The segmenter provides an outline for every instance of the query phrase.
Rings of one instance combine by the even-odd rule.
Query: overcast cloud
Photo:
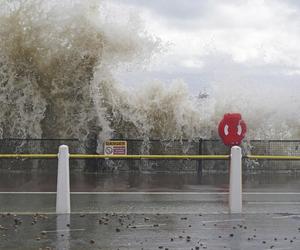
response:
[[[169,43],[168,51],[155,60],[151,68],[147,71],[124,73],[121,78],[125,81],[132,82],[154,78],[168,81],[175,78],[182,78],[188,83],[191,89],[198,91],[202,88],[218,82],[238,81],[256,84],[288,84],[299,91],[300,69],[300,2],[295,0],[284,1],[276,0],[229,0],[218,1],[180,0],[112,0],[116,5],[120,5],[124,10],[132,10],[139,14],[148,32],[162,39],[163,43]]]

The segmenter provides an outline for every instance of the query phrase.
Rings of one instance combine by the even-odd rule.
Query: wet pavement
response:
[[[137,249],[141,250],[160,249],[185,249],[189,250],[206,249],[220,250],[218,249],[244,250],[275,249],[279,250],[290,249],[298,250],[300,246],[300,215],[294,214],[248,214],[238,215],[216,214],[212,215],[206,214],[120,214],[109,213],[105,214],[83,214],[61,215],[57,217],[53,215],[0,215],[0,249],[7,249],[109,249],[132,250]]]
[[[71,191],[78,192],[101,192],[105,191],[114,192],[138,192],[142,191],[149,192],[163,191],[198,192],[223,192],[228,190],[228,186],[229,178],[227,173],[197,175],[193,173],[130,173],[126,172],[116,173],[88,173],[73,171],[70,176]],[[35,170],[33,171],[22,171],[2,170],[0,173],[0,192],[6,191],[9,192],[56,192],[56,171]],[[243,174],[243,192],[294,192],[300,189],[300,172],[249,172]]]
[[[121,173],[117,174],[92,174],[75,172],[71,173],[71,215],[55,215],[55,202],[56,172],[33,171],[5,172],[0,173],[0,249],[104,249],[108,250],[135,249],[145,250],[150,249],[211,249],[215,250],[222,249],[242,250],[273,249],[281,250],[300,249],[300,179],[297,173],[256,173],[243,175],[243,214],[228,215],[228,176],[224,174],[207,175],[158,173],[154,174]]]
[[[153,214],[157,213],[170,214],[175,213],[179,214],[188,213],[202,213],[207,214],[228,213],[228,193],[209,193],[165,192],[156,192],[152,193],[146,192],[102,192],[98,193],[71,193],[71,211],[74,213],[111,213],[109,212],[128,214],[139,214],[144,213]],[[300,193],[243,193],[243,213],[279,213],[283,212],[294,213],[300,213]],[[6,212],[21,214],[46,213],[55,213],[55,202],[56,197],[55,193],[0,193],[0,213],[8,213]]]

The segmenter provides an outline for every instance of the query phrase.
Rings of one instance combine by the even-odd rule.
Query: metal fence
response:
[[[128,140],[128,154],[140,154],[144,153],[155,154],[179,154],[222,155],[230,153],[230,148],[225,146],[220,140],[210,140],[204,139],[197,141],[189,141],[185,140],[177,141],[169,141],[151,140],[146,143],[141,140],[132,139]],[[201,171],[228,171],[228,161],[224,160],[163,160],[157,161],[149,160],[145,161],[144,165],[136,161],[130,165],[136,169],[149,170],[160,170],[195,171],[201,173]],[[300,156],[300,140],[253,140],[249,141],[244,141],[242,146],[244,156],[250,154],[255,155],[277,155]],[[257,160],[243,159],[243,164],[244,170],[300,170],[300,161],[280,160]]]
[[[70,150],[75,153],[82,153],[86,151],[86,149],[83,145],[78,139],[23,139],[10,138],[6,139],[0,139],[0,153],[4,154],[9,153],[27,154],[32,153],[42,154],[45,153],[53,154],[57,154],[59,145],[65,144],[69,146]],[[56,171],[57,167],[57,159],[0,159],[0,169],[12,169],[17,170],[22,169],[43,169],[52,170]],[[89,161],[82,161],[74,160],[72,165],[76,168],[87,168]],[[95,166],[94,162],[92,165]]]
[[[296,156],[300,156],[300,140],[253,140],[246,143],[244,143],[243,147],[246,154],[269,155],[277,155]],[[255,160],[257,161],[249,160],[244,160],[246,161],[244,165],[249,169],[268,170],[300,170],[300,161],[274,160]]]
[[[164,159],[158,160],[124,160],[111,160],[95,159],[93,160],[71,160],[72,168],[84,169],[93,171],[106,170],[131,171],[185,171],[201,173],[203,171],[228,171],[228,161],[224,160],[168,160]],[[222,144],[220,140],[205,140],[191,141],[185,140],[169,141],[153,140],[145,141],[137,139],[127,139],[128,149],[127,147],[128,154],[178,154],[199,155],[229,154],[230,149]],[[91,142],[82,142],[77,139],[0,139],[0,153],[57,153],[58,146],[62,144],[68,145],[71,153],[96,153],[97,144],[95,141]],[[300,140],[253,140],[243,142],[242,146],[244,155],[248,154],[259,155],[281,155],[300,156]],[[244,159],[243,166],[245,170],[296,170],[300,169],[300,161],[268,160],[254,160]],[[57,159],[27,159],[23,160],[17,159],[0,159],[0,168],[19,169],[29,168],[30,169],[56,169],[57,163]]]

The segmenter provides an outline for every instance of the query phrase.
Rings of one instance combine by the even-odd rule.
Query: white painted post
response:
[[[229,194],[229,207],[230,213],[242,213],[242,153],[241,148],[237,146],[233,146],[231,149],[230,167]]]
[[[59,214],[67,214],[71,212],[70,203],[70,196],[69,165],[69,151],[68,146],[64,145],[59,146],[58,160],[58,164],[57,183],[56,206],[56,213]]]
[[[63,250],[68,250],[72,249],[70,247],[70,214],[58,214],[56,217],[56,232],[57,236],[56,243],[56,249]],[[63,238],[62,236],[63,233]]]

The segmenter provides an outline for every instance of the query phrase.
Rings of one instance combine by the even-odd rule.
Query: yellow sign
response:
[[[106,141],[104,145],[104,154],[107,155],[127,155],[127,141]]]

